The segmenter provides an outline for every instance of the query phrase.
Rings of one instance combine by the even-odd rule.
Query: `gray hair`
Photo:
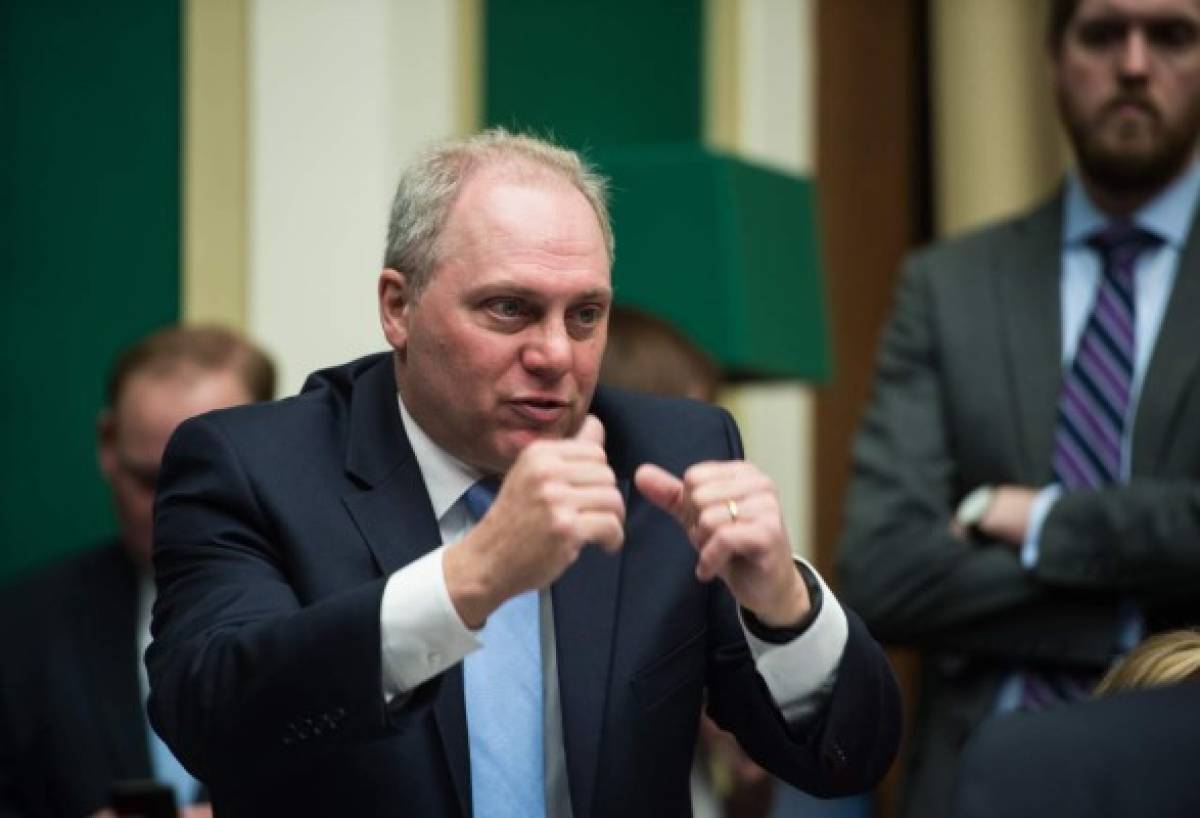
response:
[[[406,168],[399,182],[390,213],[384,266],[405,273],[415,297],[423,290],[441,260],[441,238],[450,210],[467,181],[481,168],[507,164],[519,173],[547,173],[560,177],[582,193],[595,213],[604,238],[610,264],[614,260],[615,242],[607,206],[607,180],[575,152],[531,135],[510,133],[502,128],[494,128],[472,136],[436,143],[424,151]]]

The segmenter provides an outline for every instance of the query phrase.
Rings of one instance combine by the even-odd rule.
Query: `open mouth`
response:
[[[517,415],[523,419],[536,425],[547,425],[559,421],[569,410],[569,405],[566,401],[549,398],[521,398],[513,400],[509,404]]]

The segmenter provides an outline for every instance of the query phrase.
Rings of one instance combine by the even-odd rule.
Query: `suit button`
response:
[[[835,743],[823,753],[823,759],[827,767],[836,771],[840,770],[846,766],[847,760],[844,751],[839,744]]]

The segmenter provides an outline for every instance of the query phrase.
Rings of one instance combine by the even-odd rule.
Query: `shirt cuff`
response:
[[[1027,570],[1032,570],[1036,567],[1040,553],[1040,537],[1045,521],[1053,506],[1062,493],[1062,487],[1057,484],[1052,484],[1042,489],[1036,496],[1030,509],[1030,513],[1026,531],[1026,536],[1020,551],[1020,561],[1023,568]]]
[[[805,630],[786,643],[778,644],[758,638],[747,626],[744,618],[741,623],[758,671],[763,678],[776,704],[789,724],[796,725],[820,709],[826,702],[837,680],[837,672],[848,638],[848,624],[844,611],[828,586],[812,566],[800,558],[796,558],[799,570],[815,579],[821,590],[821,606],[815,618]],[[743,616],[739,606],[739,618]]]
[[[383,688],[385,703],[412,690],[462,660],[465,655],[480,647],[476,631],[467,628],[456,611],[450,598],[442,568],[444,545],[392,574],[385,585],[380,612]]]

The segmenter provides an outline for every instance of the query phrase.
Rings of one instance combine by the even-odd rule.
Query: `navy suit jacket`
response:
[[[164,459],[157,502],[155,567],[159,588],[150,653],[151,719],[186,765],[208,783],[219,815],[470,815],[469,761],[460,665],[421,685],[399,708],[386,709],[381,691],[380,603],[387,576],[439,545],[439,529],[400,418],[390,355],[376,355],[312,376],[300,396],[277,403],[242,407],[191,419],[176,431]],[[588,547],[553,587],[562,722],[571,802],[576,816],[687,814],[688,774],[703,697],[717,722],[734,731],[754,758],[799,787],[826,796],[872,787],[890,765],[898,737],[898,698],[890,666],[852,613],[850,637],[828,707],[801,730],[784,724],[752,662],[731,598],[721,583],[701,584],[693,576],[695,553],[674,521],[629,489],[635,466],[650,460],[678,473],[696,461],[740,457],[737,430],[724,412],[709,406],[600,389],[591,408],[606,426],[608,458],[627,497],[626,542],[619,557]]]
[[[146,779],[152,775],[137,670],[137,581],[135,568],[119,544],[114,544],[80,553],[0,591],[0,816],[59,816],[73,818],[95,812],[109,803],[112,786],[117,779]]]
[[[1156,818],[1192,818],[1200,814],[1200,781],[1197,776],[1197,761],[1200,757],[1200,683],[1189,681],[1162,688],[1129,692],[1090,702],[1061,707],[1041,713],[1008,715],[987,721],[975,734],[964,751],[952,814],[956,818],[1123,818],[1127,816],[1152,816]]]

